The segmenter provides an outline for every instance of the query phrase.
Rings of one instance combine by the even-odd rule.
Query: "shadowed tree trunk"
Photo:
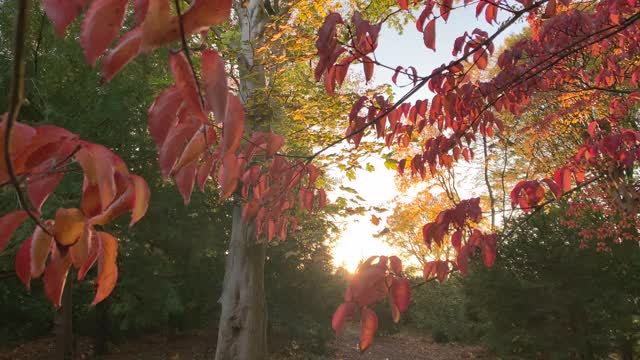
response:
[[[64,289],[62,297],[61,306],[56,312],[54,318],[54,332],[56,339],[56,359],[63,360],[70,360],[75,358],[74,343],[72,321],[72,308],[73,304],[72,300],[73,282],[73,278],[72,274],[69,274]]]
[[[111,300],[110,296],[105,299],[97,304],[95,308],[96,312],[96,325],[94,337],[94,351],[95,355],[103,355],[108,353],[108,343],[109,321],[109,316],[108,316]]]

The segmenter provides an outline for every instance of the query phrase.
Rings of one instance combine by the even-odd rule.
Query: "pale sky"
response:
[[[378,43],[378,48],[375,53],[378,61],[393,68],[400,65],[406,68],[411,65],[417,69],[419,75],[427,75],[435,68],[454,59],[452,55],[453,41],[467,30],[470,34],[476,27],[493,34],[498,27],[488,25],[481,16],[481,21],[475,18],[475,5],[468,8],[455,9],[451,12],[448,23],[438,20],[436,24],[436,53],[424,46],[421,33],[416,30],[414,21],[409,23],[401,36],[392,30],[383,28]],[[334,263],[337,267],[344,266],[350,271],[354,271],[360,261],[374,255],[393,255],[394,251],[380,239],[372,236],[383,229],[387,219],[382,216],[380,225],[376,226],[370,222],[371,214],[363,216],[350,216],[343,225],[343,232],[334,249]],[[391,210],[394,205],[391,201],[399,194],[394,183],[395,171],[386,169],[382,159],[374,155],[366,160],[375,166],[375,172],[357,171],[355,181],[350,181],[338,170],[332,171],[331,175],[343,180],[342,185],[356,189],[367,202],[362,206],[382,206]],[[374,84],[392,84],[391,79],[393,71],[376,66],[373,80]],[[495,45],[498,49],[507,36],[521,31],[526,24],[518,23],[497,38]],[[421,99],[430,99],[433,94],[426,89],[418,92],[410,101]],[[408,91],[411,87],[402,87],[392,86],[397,99]],[[344,195],[338,190],[329,195],[330,200]],[[399,76],[398,84],[405,84],[409,81]],[[504,21],[504,17],[498,20]]]

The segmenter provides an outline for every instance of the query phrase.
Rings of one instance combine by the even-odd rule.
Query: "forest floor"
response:
[[[336,344],[335,354],[322,356],[304,354],[297,351],[293,354],[273,354],[270,360],[425,360],[454,360],[465,359],[488,360],[494,358],[481,348],[452,343],[444,344],[437,344],[429,338],[402,333],[386,336],[377,336],[371,348],[361,355],[357,349],[358,337],[358,328],[347,328],[344,335]],[[213,357],[214,350],[209,338],[204,334],[195,333],[176,337],[167,342],[167,336],[147,336],[126,344],[111,346],[111,354],[97,359],[107,360],[186,360],[209,359]],[[52,359],[55,353],[55,338],[47,337],[25,343],[13,349],[5,351],[0,351],[0,360],[39,360]],[[79,338],[77,342],[77,354],[76,359],[93,359],[92,352],[92,346],[89,338]]]

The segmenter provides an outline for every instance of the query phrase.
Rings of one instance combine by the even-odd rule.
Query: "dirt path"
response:
[[[364,354],[360,354],[357,346],[359,338],[356,328],[346,329],[345,334],[338,344],[338,350],[332,360],[447,360],[472,359],[481,359],[486,360],[493,359],[484,351],[478,347],[467,346],[458,344],[438,344],[433,342],[430,338],[413,336],[408,334],[402,333],[384,337],[377,337],[373,345]]]
[[[311,356],[303,353],[293,356],[286,356],[282,354],[272,354],[269,360],[449,360],[472,359],[488,360],[493,359],[482,348],[455,344],[436,344],[429,338],[400,333],[390,336],[377,336],[372,347],[363,354],[359,353],[357,346],[359,339],[357,327],[346,328],[343,337],[337,341],[335,354],[323,357]],[[212,341],[204,334],[193,333],[185,336],[176,337],[169,341],[163,336],[151,335],[140,338],[133,342],[111,347],[112,354],[98,359],[107,360],[186,360],[208,359],[212,358],[214,353]],[[25,343],[11,350],[0,351],[0,360],[50,360],[55,353],[54,338],[48,337]],[[93,359],[90,338],[79,338],[77,344],[77,359]]]

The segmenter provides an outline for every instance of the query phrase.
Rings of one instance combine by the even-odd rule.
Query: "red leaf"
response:
[[[398,4],[400,8],[404,10],[408,10],[408,0],[398,0]]]
[[[94,65],[98,57],[103,54],[108,47],[118,34],[123,24],[125,14],[127,6],[128,0],[93,0],[86,13],[82,25],[80,40],[86,58],[89,64]]]
[[[67,277],[68,271],[71,265],[71,263],[68,256],[62,256],[55,245],[52,249],[52,254],[50,262],[48,263],[44,272],[44,280],[43,278],[45,293],[55,307],[60,307],[63,292]]]
[[[374,311],[369,308],[365,306],[361,311],[361,322],[360,339],[359,348],[362,354],[373,342],[374,337],[378,326],[378,320],[376,315]]]
[[[223,60],[215,50],[206,50],[202,52],[201,63],[201,70],[206,102],[208,107],[214,113],[214,121],[223,123],[227,104],[227,96],[228,92],[227,79]]]
[[[237,96],[228,93],[226,113],[224,119],[224,124],[222,137],[223,149],[224,153],[234,152],[239,148],[245,124],[245,115],[243,107]]]
[[[400,312],[403,312],[407,310],[409,306],[411,297],[411,286],[409,280],[405,278],[393,277],[392,283],[390,291],[397,307]]]
[[[134,6],[134,10],[136,22],[138,24],[142,23],[146,17],[146,15],[149,3],[149,0],[133,0]]]
[[[116,187],[114,179],[115,167],[113,159],[115,155],[108,149],[101,145],[87,143],[76,153],[75,157],[82,168],[85,175],[85,180],[87,180],[89,185],[96,185],[97,183],[101,206],[104,210],[113,200],[116,193]]]
[[[365,80],[368,82],[372,79],[373,75],[374,68],[375,62],[367,56],[364,56],[363,60],[362,61],[364,69],[365,76]]]
[[[149,132],[157,146],[159,150],[165,141],[170,129],[176,125],[178,120],[177,116],[178,110],[183,101],[179,90],[177,86],[173,85],[161,93],[155,100],[148,110],[148,124]]]
[[[150,191],[147,183],[142,177],[135,175],[131,175],[130,178],[133,186],[134,198],[132,210],[132,214],[131,221],[129,227],[133,226],[137,222],[145,215],[148,208],[150,197]]]
[[[548,178],[546,178],[541,181],[545,182],[554,195],[555,198],[559,200],[563,192],[560,186],[554,181]]]
[[[63,37],[66,28],[79,14],[85,6],[87,0],[43,0],[42,5],[46,14],[53,24],[55,31],[58,36]]]
[[[197,170],[197,163],[193,162],[179,170],[175,175],[175,181],[179,191],[182,196],[185,205],[189,204],[195,181],[196,174]]]
[[[440,4],[440,10],[441,16],[445,22],[448,20],[449,14],[453,4],[453,0],[443,0]]]
[[[497,239],[496,235],[484,235],[482,239],[482,255],[484,263],[486,267],[492,267],[495,261],[496,257],[496,247]]]
[[[543,18],[549,18],[554,16],[555,14],[556,16],[556,0],[550,0],[547,4],[545,11],[543,15]]]
[[[199,159],[207,148],[214,143],[216,134],[214,128],[206,124],[203,124],[195,133],[189,141],[179,159],[173,168],[173,173],[179,170],[183,167]]]
[[[15,269],[16,273],[19,278],[25,285],[28,291],[30,290],[31,271],[30,267],[31,262],[30,258],[31,244],[32,240],[30,236],[29,238],[22,243],[16,255],[15,264]]]
[[[240,168],[236,156],[232,153],[226,153],[223,157],[223,163],[220,172],[219,182],[221,186],[221,192],[220,196],[222,200],[226,199],[232,194],[236,187],[239,175],[240,175]]]
[[[146,16],[143,25],[143,51],[149,51],[168,43],[180,39],[181,33],[180,22],[178,16],[172,16],[168,1],[164,0],[149,0]],[[185,35],[189,35],[204,30],[209,26],[214,25],[221,24],[229,18],[232,0],[220,0],[216,1],[204,0],[195,0],[187,11],[183,13],[182,20]]]
[[[97,288],[96,295],[91,305],[95,305],[107,297],[112,291],[117,281],[118,273],[118,269],[116,260],[117,256],[117,240],[110,234],[103,232],[99,232],[97,233],[100,245],[98,260],[98,275],[96,280]]]
[[[317,190],[318,206],[320,208],[324,208],[326,205],[327,200],[326,193],[324,189],[319,189]]]
[[[174,168],[179,156],[183,153],[187,143],[193,136],[200,126],[191,124],[180,124],[170,129],[159,153],[159,163],[162,175],[165,177],[169,176]]]
[[[338,307],[334,313],[332,320],[332,327],[337,336],[340,337],[343,331],[345,322],[348,318],[352,317],[355,311],[355,303],[341,303]]]
[[[393,273],[394,273],[397,275],[401,273],[402,271],[402,261],[396,256],[391,256],[389,259],[390,263],[390,267]]]
[[[205,155],[205,159],[204,163],[199,166],[196,176],[196,181],[199,186],[200,191],[204,192],[204,187],[213,169],[214,165],[214,158],[212,154],[206,153]]]
[[[26,211],[22,210],[16,210],[5,215],[0,218],[0,253],[1,253],[17,228],[27,219],[28,215]]]
[[[29,176],[27,179],[27,193],[31,202],[37,211],[40,212],[43,205],[46,200],[57,187],[64,176],[64,172],[54,172],[50,174],[38,174],[34,176]],[[1,245],[0,250],[1,252]]]
[[[423,32],[423,37],[424,43],[426,47],[431,49],[434,51],[436,50],[435,45],[435,23],[436,19],[432,19],[426,26]]]
[[[140,47],[142,39],[142,29],[139,26],[123,35],[119,40],[115,47],[107,52],[102,62],[101,71],[101,81],[104,83],[109,82],[117,73],[140,53]]]
[[[185,54],[182,52],[170,54],[170,68],[174,79],[183,99],[191,113],[203,121],[207,121],[203,113],[202,105],[200,101],[199,94],[193,71],[191,69]]]

